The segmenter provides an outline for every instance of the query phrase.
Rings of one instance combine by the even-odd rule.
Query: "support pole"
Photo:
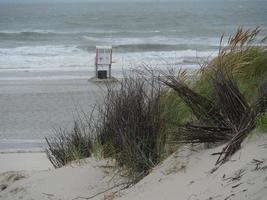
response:
[[[111,78],[111,63],[109,66],[109,78]]]
[[[98,78],[98,68],[96,63],[95,66],[95,77]]]

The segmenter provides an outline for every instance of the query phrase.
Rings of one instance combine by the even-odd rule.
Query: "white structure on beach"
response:
[[[99,79],[105,79],[113,77],[111,75],[112,56],[112,46],[96,46],[96,50],[95,65],[95,77]],[[107,74],[107,70],[108,72],[108,74]],[[107,78],[107,75],[109,76]],[[108,68],[108,70],[107,69],[105,68]]]

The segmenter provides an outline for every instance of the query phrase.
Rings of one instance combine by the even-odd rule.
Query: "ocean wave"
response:
[[[36,140],[30,139],[0,139],[0,153],[13,153],[32,152],[39,152],[43,150],[46,146],[45,140],[37,139]]]
[[[6,35],[11,34],[69,34],[86,33],[91,33],[91,31],[87,30],[89,31],[81,31],[73,30],[63,31],[51,29],[25,29],[21,30],[0,30],[0,34],[8,34]],[[94,32],[93,30],[92,33]]]
[[[93,30],[62,31],[50,30],[40,30],[24,30],[20,31],[4,30],[0,31],[0,39],[4,46],[8,46],[8,44],[15,45],[13,41],[18,41],[22,44],[29,44],[30,41],[34,44],[42,42],[44,45],[49,41],[54,41],[60,44],[64,43],[65,44],[74,42],[79,45],[80,44],[87,44],[85,45],[80,45],[83,50],[94,51],[93,46],[98,45],[112,45],[120,51],[138,51],[143,52],[149,50],[160,50],[164,51],[167,50],[181,50],[191,48],[199,49],[218,48],[219,44],[219,38],[203,38],[199,37],[193,38],[169,36],[160,33],[162,32],[158,30],[146,31],[115,31]],[[142,33],[152,33],[148,35]]]
[[[68,32],[60,32],[49,30],[32,30],[16,31],[10,31],[6,30],[8,31],[0,31],[0,36],[9,36],[20,35],[29,36],[40,35],[57,34],[68,34]]]
[[[5,55],[12,56],[18,55],[25,56],[53,56],[71,54],[76,53],[80,53],[81,50],[77,48],[75,47],[77,46],[59,45],[44,45],[42,46],[26,46],[11,48],[0,48],[0,56],[7,56]]]
[[[146,31],[135,31],[115,30],[97,30],[93,29],[76,31],[77,30],[62,31],[54,30],[46,29],[48,30],[37,29],[33,30],[29,29],[24,29],[26,30],[0,30],[0,35],[38,35],[57,34],[107,34],[105,35],[112,34],[126,34],[133,33],[137,34],[154,33],[158,33],[162,32],[158,30]]]
[[[217,47],[218,46],[208,46],[205,44],[186,44],[186,42],[180,43],[181,44],[177,44],[170,42],[165,42],[167,43],[162,42],[150,41],[152,42],[135,39],[137,40],[128,40],[116,42],[110,40],[109,42],[106,40],[97,42],[89,44],[81,45],[77,46],[78,48],[88,52],[95,52],[95,45],[108,45],[112,46],[115,52],[124,53],[144,52],[159,51],[181,51],[185,50],[192,49],[200,51],[216,51]]]
[[[44,148],[39,148],[23,149],[15,149],[11,148],[13,149],[0,149],[0,154],[8,154],[13,153],[11,154],[15,153],[13,154],[20,153],[45,153],[45,152]]]
[[[94,36],[82,35],[81,37],[86,43],[91,44],[107,44],[120,47],[118,46],[129,45],[133,45],[131,46],[138,45],[143,45],[139,47],[145,47],[149,46],[153,47],[157,47],[157,45],[163,45],[158,47],[166,47],[166,45],[169,45],[169,47],[180,46],[180,49],[184,47],[184,49],[189,48],[194,48],[194,47],[203,49],[204,48],[218,48],[219,46],[219,39],[217,38],[187,38],[171,37],[160,35],[156,35],[148,37],[115,37],[117,36],[109,37],[102,37]]]
[[[114,45],[114,49],[119,51],[122,52],[140,52],[152,50],[157,51],[162,51],[169,50],[167,51],[178,50],[179,48],[179,46],[178,45],[164,44],[156,44],[148,43],[145,43],[141,44],[132,44],[118,45]]]
[[[60,68],[83,69],[86,67],[91,67],[94,65],[95,55],[95,46],[91,45],[86,46],[50,45],[45,46],[28,46],[12,48],[0,48],[0,69],[2,70],[13,69],[11,70],[20,69],[26,70],[29,69],[38,69],[42,70],[47,69],[51,70],[55,69],[56,70]],[[128,45],[117,45],[113,46],[114,51],[113,55],[113,59],[116,63],[113,64],[114,67],[119,67],[131,64],[136,65],[141,62],[145,63],[152,62],[155,64],[162,63],[162,60],[167,60],[171,62],[185,63],[189,64],[199,62],[195,59],[212,57],[217,52],[214,50],[197,51],[197,50],[184,47],[180,50],[176,50],[177,46],[165,44],[132,44]]]
[[[164,44],[150,43],[141,43],[141,40],[140,43],[127,43],[126,41],[126,44],[115,44],[109,43],[113,48],[115,52],[123,53],[126,52],[138,52],[157,51],[168,51],[177,50],[186,49],[186,47],[181,45]],[[95,45],[80,45],[77,47],[88,52],[94,52],[95,50]],[[102,44],[107,44],[105,43],[104,43]]]
[[[88,56],[88,52],[84,51],[80,49],[75,46],[57,45],[53,46],[54,45],[48,45],[44,46],[28,46],[12,48],[0,48],[0,68],[8,69],[6,68],[14,69],[19,68],[28,69],[41,68],[39,69],[48,68],[57,68],[73,66],[79,67],[80,66],[86,66],[90,61]]]
[[[2,144],[3,143],[43,143],[46,141],[43,139],[0,139],[0,143]]]
[[[30,42],[37,42],[39,43],[41,41],[51,41],[49,40],[59,41],[67,37],[73,37],[69,34],[74,34],[72,33],[51,31],[47,30],[34,30],[32,31],[0,31],[0,39],[3,44],[10,42],[19,41],[20,43],[24,43],[26,44]]]

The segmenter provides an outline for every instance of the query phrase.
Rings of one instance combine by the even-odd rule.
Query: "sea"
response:
[[[141,1],[122,0],[118,1],[107,0],[91,1],[58,1],[0,0],[0,137],[0,149],[18,149],[28,147],[40,147],[41,141],[47,133],[46,129],[51,125],[51,119],[59,126],[74,120],[69,116],[69,121],[61,119],[69,114],[64,111],[71,105],[66,103],[70,99],[64,100],[65,96],[56,95],[61,89],[57,81],[61,80],[60,84],[64,85],[64,91],[74,91],[73,87],[79,90],[80,98],[84,98],[82,92],[93,90],[91,86],[87,86],[78,80],[86,79],[94,70],[95,54],[96,45],[113,46],[113,63],[112,68],[118,75],[125,70],[140,67],[145,64],[154,67],[161,67],[172,66],[188,68],[198,68],[201,63],[213,58],[218,51],[221,35],[230,36],[240,26],[253,29],[259,26],[261,30],[261,36],[267,35],[267,0],[235,0],[227,1],[213,0]],[[43,110],[48,109],[44,105],[49,105],[50,109],[55,111],[57,107],[52,107],[57,102],[63,102],[58,106],[65,105],[63,114],[54,118],[50,111],[44,112],[39,112],[40,106]],[[40,95],[44,97],[42,101],[37,104]],[[36,103],[36,110],[31,110]],[[20,102],[25,102],[20,106]]]

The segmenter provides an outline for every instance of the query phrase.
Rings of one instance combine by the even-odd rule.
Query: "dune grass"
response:
[[[263,83],[267,81],[267,48],[263,46],[258,46],[254,45],[254,42],[259,33],[260,29],[256,28],[256,29],[246,31],[239,27],[237,31],[233,36],[228,39],[228,43],[225,47],[221,45],[219,54],[212,60],[206,64],[203,65],[200,70],[195,73],[194,77],[194,81],[190,88],[197,93],[211,100],[215,98],[213,85],[214,81],[215,73],[220,69],[231,75],[241,93],[249,103],[251,103],[260,96],[259,89]],[[167,109],[165,112],[168,112],[172,119],[175,119],[179,123],[183,123],[192,117],[190,113],[190,109],[173,90],[163,96],[163,106]],[[169,104],[174,105],[175,109],[169,109]],[[265,42],[266,38],[261,41]],[[221,40],[225,39],[222,36]]]
[[[93,144],[91,135],[89,133],[85,132],[83,127],[82,126],[79,122],[75,121],[74,124],[73,129],[69,132],[65,130],[61,129],[59,129],[55,130],[54,136],[47,138],[45,138],[48,145],[48,149],[47,147],[46,152],[48,158],[55,168],[58,168],[63,166],[71,162],[72,161],[82,159],[91,156]]]
[[[245,30],[239,27],[235,34],[229,38],[226,46],[221,45],[218,55],[209,62],[205,64],[188,80],[186,70],[159,71],[155,73],[150,68],[150,76],[144,76],[144,71],[130,77],[125,76],[123,80],[114,87],[107,86],[107,92],[103,102],[97,105],[97,117],[86,122],[91,128],[85,129],[79,124],[75,124],[73,130],[69,133],[58,131],[55,137],[46,140],[49,146],[47,153],[49,159],[55,167],[60,167],[73,160],[90,156],[94,153],[101,157],[114,159],[120,168],[126,169],[130,177],[139,180],[164,158],[170,154],[181,143],[227,143],[220,155],[217,164],[223,163],[240,148],[241,141],[256,127],[266,131],[267,87],[267,50],[265,46],[257,46],[254,42],[258,38],[260,29]],[[221,37],[221,44],[225,38]],[[261,41],[266,42],[266,38]]]
[[[256,119],[256,126],[262,131],[267,132],[267,115],[266,113],[264,114],[259,115]]]
[[[132,76],[130,77],[125,77],[116,88],[109,89],[107,94],[104,100],[104,104],[99,108],[99,119],[97,129],[97,138],[102,147],[102,152],[104,157],[110,157],[116,160],[119,166],[126,169],[131,177],[141,177],[148,173],[151,168],[159,163],[164,152],[165,141],[164,130],[164,119],[162,118],[160,101],[161,87],[152,80],[148,81],[138,76]]]
[[[185,110],[184,106],[190,108],[191,112],[195,117],[189,114],[184,118],[191,119],[190,123],[183,124],[184,119],[177,121],[177,127],[172,132],[177,134],[177,142],[188,143],[204,143],[225,142],[230,141],[222,151],[216,164],[220,165],[225,162],[238,150],[243,139],[256,127],[265,127],[266,100],[267,94],[266,90],[267,68],[267,47],[254,45],[254,42],[260,31],[258,28],[245,31],[239,27],[236,33],[230,37],[226,46],[221,46],[218,55],[213,60],[202,66],[201,70],[195,75],[196,81],[190,85],[184,79],[185,75],[179,71],[175,77],[173,71],[165,72],[160,72],[162,76],[161,81],[172,89],[178,96],[171,96],[175,99],[165,101],[166,104],[176,101],[178,108]],[[221,42],[225,39],[222,36]],[[265,42],[266,38],[261,41]],[[179,115],[179,111],[175,114]]]

